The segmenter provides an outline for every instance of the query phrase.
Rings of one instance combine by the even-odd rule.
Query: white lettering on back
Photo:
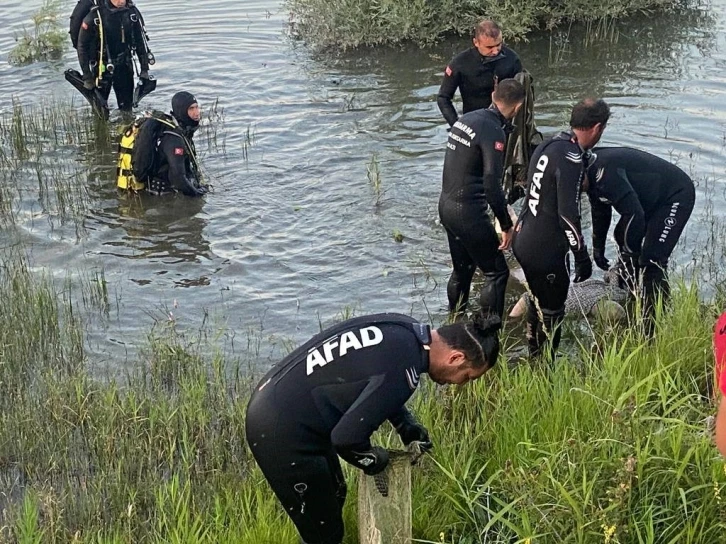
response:
[[[306,362],[308,376],[312,374],[318,367],[322,367],[334,361],[337,357],[341,357],[345,355],[351,350],[357,350],[377,345],[383,341],[383,334],[379,327],[373,326],[368,326],[357,331],[347,331],[341,336],[338,342],[338,335],[328,339],[319,346],[308,351]]]

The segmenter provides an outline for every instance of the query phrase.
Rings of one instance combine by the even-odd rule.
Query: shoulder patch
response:
[[[505,145],[504,147],[504,142],[497,141],[494,143],[494,147],[496,151],[504,151]]]
[[[179,156],[184,155],[184,148],[182,147],[176,147],[174,150],[174,154]]]
[[[453,72],[451,68],[447,64],[445,71],[446,76],[451,76]]]
[[[574,163],[581,164],[583,160],[582,154],[581,153],[571,152],[567,152],[565,158],[570,161]]]

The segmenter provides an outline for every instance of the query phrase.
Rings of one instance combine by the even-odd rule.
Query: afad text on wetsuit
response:
[[[536,165],[537,172],[533,174],[532,182],[530,186],[529,205],[530,210],[533,216],[537,216],[537,207],[539,203],[541,187],[541,181],[543,177],[549,160],[547,156],[543,154],[540,157]]]
[[[320,346],[311,349],[307,355],[307,376],[311,375],[317,367],[322,367],[332,362],[338,357],[345,356],[350,349],[358,350],[377,345],[383,341],[383,333],[377,326],[369,326],[356,331],[347,331],[341,335],[337,335],[328,339]]]

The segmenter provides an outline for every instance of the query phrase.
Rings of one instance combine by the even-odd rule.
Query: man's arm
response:
[[[97,27],[94,21],[95,11],[85,18],[81,25],[78,37],[77,47],[77,51],[82,74],[85,79],[89,79],[95,75],[91,72],[90,63],[99,61],[98,40]]]
[[[479,145],[481,151],[483,174],[483,187],[486,199],[499,223],[502,231],[508,231],[513,225],[507,207],[507,203],[502,184],[504,168],[504,151],[506,138],[502,130],[500,135],[496,135],[492,138],[481,137]]]
[[[451,127],[458,120],[458,115],[453,104],[453,99],[456,91],[460,83],[460,74],[457,68],[454,67],[452,62],[445,69],[443,82],[440,87],[437,100],[437,104],[443,116]]]
[[[143,19],[140,13],[135,6],[133,9],[137,18],[136,22],[133,23],[134,43],[138,60],[139,60],[141,72],[148,72],[149,68],[148,49],[144,38],[142,25],[143,23]]]
[[[191,180],[187,174],[186,167],[186,161],[187,151],[182,137],[175,133],[166,131],[162,140],[159,151],[164,154],[169,166],[168,175],[168,179],[172,187],[188,196],[200,196],[206,192],[200,190],[194,180]]]
[[[613,203],[614,210],[622,216],[618,225],[622,225],[623,241],[623,246],[621,250],[634,255],[640,255],[641,249],[646,227],[644,213],[642,206],[635,192],[631,189],[623,198]]]
[[[593,231],[592,238],[593,250],[600,250],[604,251],[606,245],[607,235],[612,219],[612,209],[611,205],[600,201],[598,197],[589,193],[588,195],[591,207],[592,221],[592,227]]]
[[[582,233],[580,215],[581,178],[583,166],[582,160],[575,158],[580,155],[579,148],[570,145],[565,146],[558,146],[560,152],[559,163],[555,174],[556,178],[557,196],[559,223],[565,232],[570,249],[576,257],[578,252],[586,251],[586,245]]]

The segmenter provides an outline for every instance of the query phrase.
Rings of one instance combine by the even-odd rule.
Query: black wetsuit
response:
[[[450,311],[463,311],[468,303],[470,285],[477,266],[482,270],[485,280],[480,296],[482,314],[493,312],[502,317],[504,309],[505,292],[509,271],[504,255],[498,248],[499,240],[487,212],[490,205],[504,232],[512,227],[501,182],[503,174],[506,136],[503,127],[507,122],[495,107],[487,109],[480,109],[463,115],[450,130],[444,164],[442,191],[439,202],[439,215],[447,233],[453,268],[447,290]]]
[[[666,296],[668,291],[666,272],[669,258],[692,212],[695,201],[695,189],[692,179],[678,167],[649,153],[631,148],[616,147],[594,149],[588,170],[589,189],[588,194],[591,204],[593,224],[593,249],[604,250],[613,207],[621,216],[613,232],[621,254],[637,260],[638,265],[643,269],[643,284],[647,310],[651,309],[656,290],[662,290]]]
[[[132,5],[125,8],[108,9],[106,0],[101,0],[99,8],[93,10],[84,18],[80,28],[77,44],[79,62],[84,79],[95,79],[98,74],[98,62],[102,53],[104,65],[113,64],[114,69],[112,74],[107,70],[98,87],[106,100],[113,85],[119,109],[130,110],[133,102],[134,74],[132,55],[135,51],[141,67],[141,72],[145,72],[149,70],[148,51],[143,36],[141,15],[136,7]],[[103,40],[103,51],[101,51],[101,36]]]
[[[527,314],[527,335],[531,355],[538,355],[544,342],[550,334],[553,355],[559,342],[560,330],[559,325],[564,317],[565,306],[570,280],[567,258],[568,250],[572,252],[578,262],[589,259],[581,228],[580,213],[580,201],[588,154],[582,150],[573,134],[564,132],[544,142],[536,148],[529,165],[527,195],[514,234],[513,251],[523,270],[530,290],[536,299],[544,319],[544,324],[539,318],[537,308],[530,304]]]
[[[176,191],[188,196],[200,196],[206,193],[206,188],[200,185],[197,169],[195,148],[191,132],[178,128],[174,130],[169,129],[164,131],[158,146],[158,151],[160,159],[159,168],[154,176],[147,184],[147,191],[157,195]]]
[[[523,69],[518,55],[512,50],[504,45],[499,54],[493,57],[482,56],[477,49],[473,47],[455,56],[445,69],[444,78],[439,91],[437,101],[439,109],[450,126],[454,125],[458,117],[453,101],[456,89],[459,88],[463,104],[463,114],[479,109],[488,108],[491,104],[491,96],[497,81],[513,77]]]
[[[387,419],[394,423],[410,415],[404,405],[417,387],[420,375],[428,370],[428,344],[430,340],[430,328],[409,317],[397,314],[378,314],[349,320],[322,332],[294,351],[268,372],[255,389],[247,410],[246,435],[253,454],[269,483],[306,542],[310,544],[339,544],[343,538],[342,508],[347,493],[338,455],[359,468],[364,468],[370,455],[374,455],[370,439],[372,433]]]

